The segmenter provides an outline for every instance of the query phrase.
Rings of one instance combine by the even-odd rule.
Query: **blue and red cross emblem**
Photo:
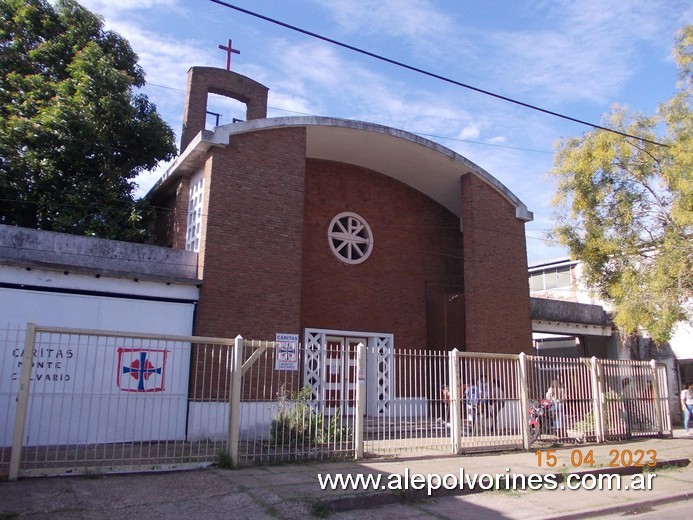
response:
[[[140,392],[164,392],[164,374],[167,350],[162,350],[118,348],[118,365],[117,374],[118,386],[121,391]]]

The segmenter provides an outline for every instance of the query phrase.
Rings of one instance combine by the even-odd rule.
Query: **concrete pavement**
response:
[[[537,451],[419,458],[290,464],[241,468],[237,470],[211,469],[171,473],[39,478],[0,483],[0,520],[12,518],[61,519],[84,518],[172,519],[183,518],[241,518],[245,519],[330,517],[335,519],[360,518],[445,518],[534,519],[545,518],[578,519],[654,506],[659,503],[693,499],[693,440],[678,429],[672,439],[647,439],[600,445],[585,444],[565,447],[537,446]],[[322,489],[318,476],[335,478],[337,474],[380,477],[380,486],[391,486],[399,489]],[[597,487],[600,472],[609,475],[621,474],[621,489],[566,489],[569,475],[574,472],[582,477],[571,477],[571,486],[581,481],[587,487]],[[428,474],[448,475],[446,485],[461,477],[464,482],[463,488],[432,490],[430,496],[425,488]],[[650,468],[633,467],[639,457],[642,464],[657,462],[658,466]],[[482,490],[490,487],[495,478],[501,490]],[[632,489],[649,481],[652,489]],[[530,489],[530,474],[537,489]],[[470,484],[476,478],[476,489],[470,489]],[[412,489],[420,481],[424,489]]]

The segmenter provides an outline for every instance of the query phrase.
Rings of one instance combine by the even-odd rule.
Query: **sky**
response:
[[[147,85],[142,89],[180,139],[187,72],[191,66],[226,67],[226,53],[217,47],[230,39],[241,54],[232,54],[231,69],[269,87],[268,117],[312,115],[360,120],[401,129],[440,143],[476,163],[504,184],[534,213],[534,220],[526,224],[528,260],[530,264],[567,255],[567,251],[545,237],[552,225],[554,184],[549,175],[557,141],[589,132],[590,127],[542,113],[380,61],[207,0],[79,0],[81,4],[102,17],[106,28],[128,39],[146,74]],[[223,0],[228,3],[302,29],[474,87],[598,125],[615,103],[649,116],[676,91],[677,70],[671,52],[676,31],[693,21],[693,3],[679,0],[303,0]],[[246,118],[243,104],[211,95],[207,110],[221,114],[219,125]],[[166,168],[167,164],[138,177],[138,195],[145,195]],[[215,125],[215,117],[209,116],[208,129]]]

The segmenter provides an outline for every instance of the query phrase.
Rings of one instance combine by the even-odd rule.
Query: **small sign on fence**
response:
[[[275,370],[288,370],[297,371],[299,362],[298,339],[298,334],[286,334],[276,333],[276,340],[277,344],[275,356]]]

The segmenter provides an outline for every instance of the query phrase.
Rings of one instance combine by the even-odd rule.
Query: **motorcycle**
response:
[[[539,401],[531,400],[529,408],[529,432],[530,444],[534,443],[542,434],[549,434],[554,433],[555,414],[552,409],[552,402],[546,398]]]
[[[556,408],[551,400],[547,399],[541,399],[540,401],[534,400],[529,400],[529,434],[530,444],[534,443],[543,434],[555,436],[558,441],[560,437],[561,442],[571,441],[576,444],[580,444],[585,442],[585,435],[574,430],[568,429],[557,431],[557,425]]]

